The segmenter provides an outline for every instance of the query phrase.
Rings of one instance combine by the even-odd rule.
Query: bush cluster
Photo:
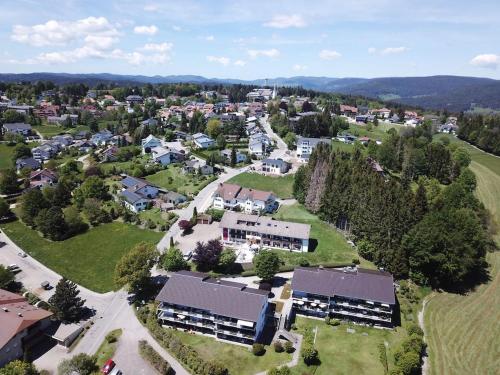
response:
[[[314,346],[314,335],[311,329],[307,328],[305,331],[303,337],[303,342],[301,351],[301,355],[305,364],[308,366],[315,364],[319,358],[319,354],[317,350]]]
[[[412,323],[407,329],[408,337],[402,342],[401,347],[396,350],[394,354],[395,368],[390,372],[396,374],[411,375],[420,373],[421,369],[421,361],[422,353],[424,352],[425,344],[423,340],[423,332],[418,325]]]
[[[161,375],[170,375],[174,373],[169,363],[161,357],[161,355],[154,350],[144,339],[139,342],[139,351],[142,357],[148,361]]]

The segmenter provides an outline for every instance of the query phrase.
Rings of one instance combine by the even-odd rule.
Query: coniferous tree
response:
[[[80,291],[77,289],[77,285],[73,282],[63,277],[58,283],[56,287],[55,292],[52,297],[48,301],[55,316],[60,320],[69,322],[78,321],[81,315],[85,300],[82,300],[79,296]]]

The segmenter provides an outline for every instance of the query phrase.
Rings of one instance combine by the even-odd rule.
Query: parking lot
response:
[[[219,222],[214,222],[211,224],[198,224],[193,227],[192,233],[182,236],[177,237],[178,247],[184,255],[194,250],[197,241],[206,242],[213,239],[219,239],[221,235],[220,234],[220,230],[218,227]]]

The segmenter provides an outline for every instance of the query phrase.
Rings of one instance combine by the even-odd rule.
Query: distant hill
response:
[[[195,83],[218,84],[247,84],[258,85],[299,86],[309,89],[326,92],[335,92],[369,97],[432,109],[447,109],[451,111],[468,110],[472,103],[479,107],[495,109],[500,109],[500,80],[470,77],[452,76],[409,77],[365,78],[341,78],[300,76],[250,80],[209,78],[196,75],[147,76],[139,75],[123,75],[104,73],[90,74],[42,73],[12,74],[0,74],[0,81],[7,82],[50,80],[58,84],[75,83],[83,83],[93,86],[99,82],[120,84],[163,83]]]

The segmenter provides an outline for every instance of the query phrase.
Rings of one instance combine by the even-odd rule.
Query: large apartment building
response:
[[[187,271],[182,271],[172,274],[156,298],[159,303],[157,313],[158,320],[162,325],[179,329],[187,330],[212,336],[218,339],[231,341],[243,344],[251,345],[260,339],[266,323],[268,311],[268,292],[248,287],[244,284],[219,280],[202,273]]]
[[[295,269],[291,285],[294,310],[298,313],[311,316],[322,317],[330,316],[335,318],[349,320],[354,322],[384,327],[393,327],[393,312],[396,303],[395,299],[394,284],[392,275],[384,271],[362,269],[355,267],[349,267],[341,269],[332,269],[299,267]]]
[[[23,357],[25,350],[35,342],[43,338],[43,332],[50,324],[50,318],[53,314],[50,312],[36,307],[29,304],[24,297],[5,290],[0,289],[0,368],[9,362]]]
[[[298,252],[307,252],[309,248],[310,225],[306,224],[275,220],[269,217],[254,215],[243,214],[238,212],[226,211],[222,218],[219,227],[222,231],[222,239],[225,244],[247,243],[264,247],[275,248]]]
[[[242,211],[248,213],[261,213],[272,212],[276,210],[277,206],[276,198],[272,192],[261,191],[253,189],[243,188],[239,185],[226,183],[221,183],[213,195],[213,207],[218,209],[235,210]]]

